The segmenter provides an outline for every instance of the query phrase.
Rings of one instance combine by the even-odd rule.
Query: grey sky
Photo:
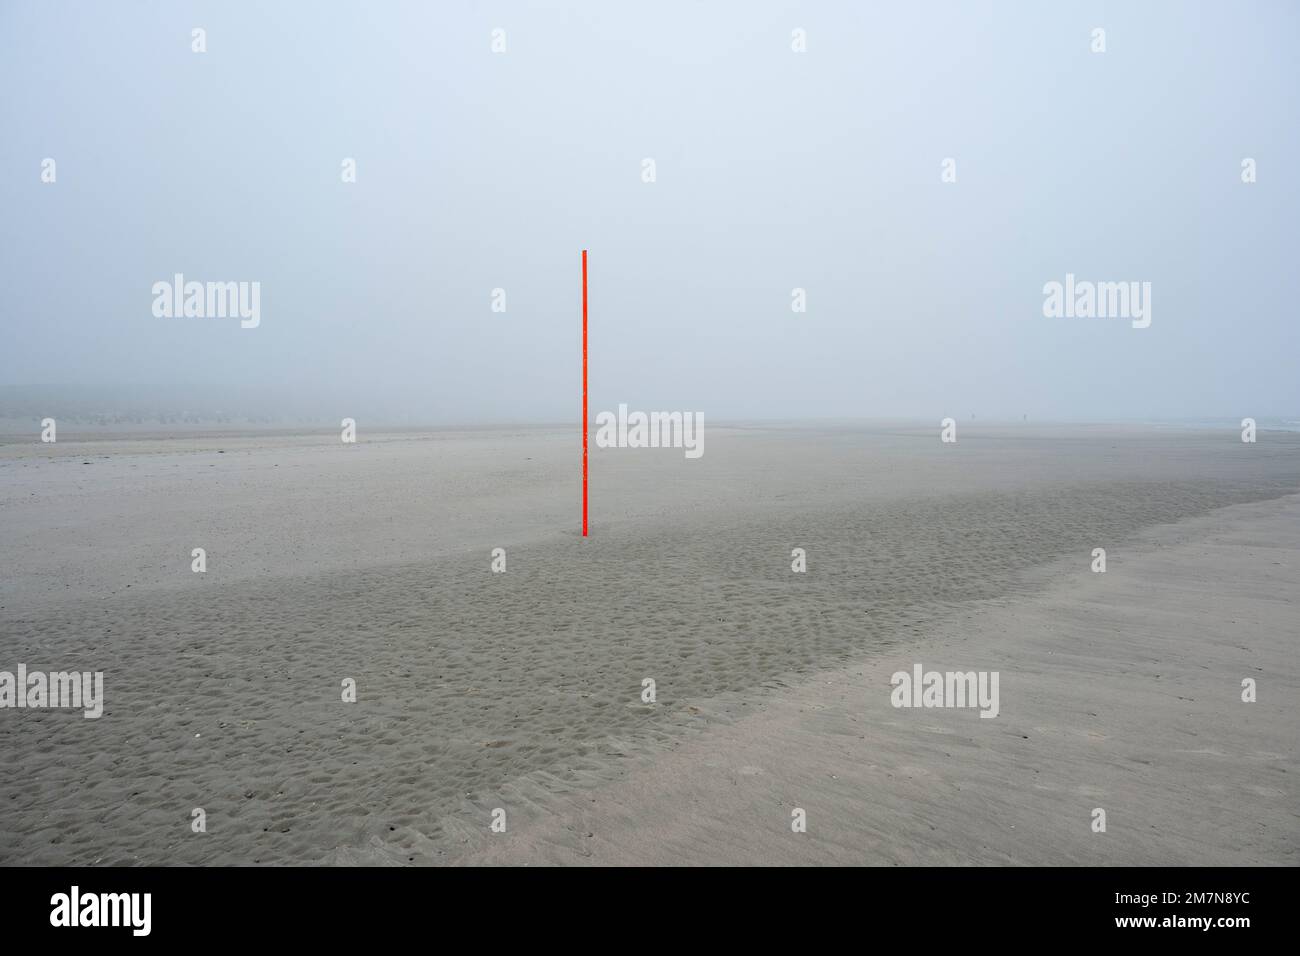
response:
[[[702,410],[711,420],[733,417],[859,416],[1088,418],[1299,416],[1296,240],[1300,13],[1289,3],[276,3],[0,3],[0,286],[4,287],[0,384],[186,384],[272,387],[334,403],[400,401],[432,420],[563,420],[575,417],[578,391],[579,250],[591,255],[592,406]],[[1082,279],[1152,282],[1152,327],[1138,330],[1122,319],[1045,319],[1041,286],[1070,272]],[[244,331],[237,320],[154,318],[150,286],[179,272],[188,279],[261,282],[261,327]],[[1258,183],[1241,184],[1241,158],[1258,160]],[[791,313],[791,288],[807,288],[808,313]],[[190,29],[206,28],[208,53],[192,54]],[[57,184],[40,183],[42,158],[57,160]],[[489,311],[492,288],[506,288],[508,312]],[[943,158],[956,158],[958,182],[940,183]],[[357,159],[357,183],[339,181],[344,157]],[[1092,28],[1106,29],[1106,53],[1089,52]],[[807,30],[808,53],[791,52],[793,28]],[[491,53],[492,29],[505,29],[508,53]],[[641,182],[642,158],[657,161],[657,183]]]

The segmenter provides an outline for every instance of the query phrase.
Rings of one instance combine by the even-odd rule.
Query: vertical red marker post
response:
[[[588,536],[588,351],[588,304],[587,281],[587,251],[582,249],[582,536]]]

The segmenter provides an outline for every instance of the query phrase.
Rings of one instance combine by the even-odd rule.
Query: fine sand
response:
[[[914,644],[873,655],[860,664],[820,673],[767,700],[755,714],[709,732],[596,792],[549,793],[536,786],[510,788],[500,802],[528,809],[528,823],[501,837],[475,838],[465,862],[494,864],[1295,865],[1300,861],[1300,811],[1295,788],[1300,668],[1296,654],[1296,592],[1300,584],[1300,495],[1234,507],[1153,531],[1103,575],[1082,571],[1078,560],[1061,562],[1058,582],[1011,605],[991,601],[938,624]],[[996,719],[980,719],[975,710],[895,710],[889,703],[890,675],[917,662],[936,670],[1000,669],[1000,713]],[[794,807],[806,811],[807,832],[795,835],[789,823]],[[1257,681],[1257,702],[1241,702],[1243,677]],[[1105,833],[1091,830],[1096,807],[1106,811]]]
[[[936,427],[708,427],[705,457],[687,461],[679,450],[596,450],[592,462],[592,537],[579,537],[577,447],[572,430],[525,428],[366,435],[349,447],[334,434],[64,435],[55,446],[12,435],[0,450],[0,669],[104,671],[106,714],[96,721],[70,711],[0,710],[0,864],[560,862],[655,863],[1295,863],[1296,664],[1300,435],[1266,431],[1250,446],[1233,431],[963,426],[957,445],[941,445]],[[1001,715],[989,721],[972,710],[892,709],[888,675],[919,662],[928,669],[1000,671]],[[1089,572],[1092,548],[1108,549],[1107,574]],[[1240,702],[1242,678],[1258,679],[1259,702]],[[808,833],[790,832],[791,808],[807,810]],[[1092,808],[1107,809],[1107,834],[1089,831]],[[490,573],[490,550],[506,548],[507,573]],[[808,573],[790,572],[794,547],[807,549]],[[207,549],[207,573],[190,571],[192,548]],[[495,807],[506,810],[507,833],[488,830]],[[191,832],[192,810],[205,809],[207,833]],[[343,679],[356,680],[358,702],[341,701]],[[656,681],[656,703],[641,702],[643,679]]]

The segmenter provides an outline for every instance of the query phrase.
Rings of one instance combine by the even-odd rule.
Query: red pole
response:
[[[582,465],[582,533],[584,537],[588,535],[588,351],[588,304],[587,281],[587,252],[584,248],[582,252],[582,440],[583,444]]]

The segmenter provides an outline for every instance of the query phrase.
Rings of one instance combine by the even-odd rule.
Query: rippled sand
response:
[[[1143,529],[1300,491],[1300,436],[1268,432],[1253,446],[1227,434],[1126,429],[964,428],[957,446],[941,446],[935,428],[711,429],[704,459],[688,461],[672,450],[603,450],[594,455],[592,538],[577,535],[577,446],[570,432],[531,429],[364,436],[360,446],[340,447],[335,436],[265,435],[0,445],[0,669],[103,670],[106,716],[86,721],[80,713],[0,710],[0,863],[452,862],[474,847],[506,794],[594,789],[696,736],[773,705],[800,678],[914,643],[971,607],[1020,602],[1057,583],[1070,559],[1086,570],[1094,546],[1120,557]],[[508,573],[490,573],[490,548],[507,548]],[[208,548],[208,572],[190,572],[190,548]],[[793,547],[807,549],[808,574],[790,572]],[[207,811],[208,833],[190,833],[192,808]],[[340,701],[342,679],[357,680],[358,703]],[[642,679],[656,681],[657,703],[641,703]],[[505,804],[511,820],[528,821],[529,807]]]

